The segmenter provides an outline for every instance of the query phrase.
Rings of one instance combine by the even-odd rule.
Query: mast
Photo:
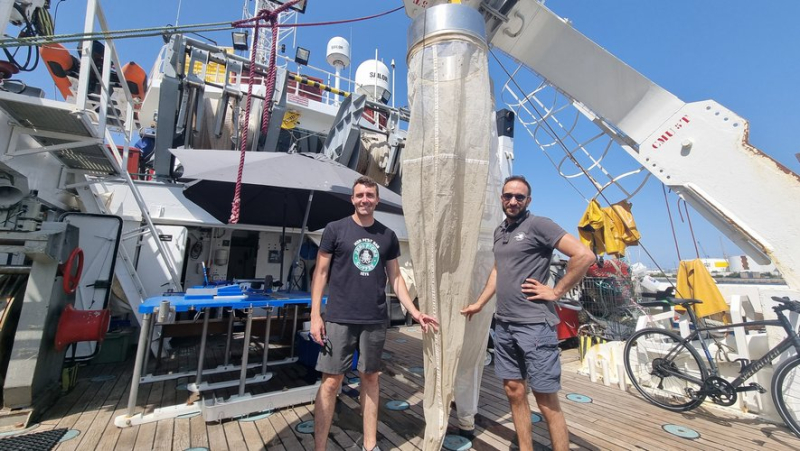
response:
[[[272,40],[271,31],[268,27],[259,30],[258,45],[258,51],[256,57],[256,62],[260,64],[266,64]],[[256,0],[253,4],[253,11],[248,10],[248,0],[244,0],[242,19],[248,19],[254,17],[260,10],[269,8],[270,9],[277,7],[279,4],[273,1],[267,0]],[[278,47],[289,39],[294,39],[296,35],[296,27],[286,27],[284,28],[279,28]],[[297,12],[291,9],[289,9],[281,13],[278,20],[279,24],[293,23],[297,23]],[[251,49],[254,44],[251,32]]]

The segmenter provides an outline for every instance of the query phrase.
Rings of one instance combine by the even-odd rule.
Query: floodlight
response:
[[[300,65],[307,65],[309,60],[310,54],[310,50],[300,47],[298,47],[296,51],[295,62]]]
[[[248,33],[245,29],[245,31],[233,31],[232,36],[233,48],[236,50],[241,50],[245,51],[248,50]]]

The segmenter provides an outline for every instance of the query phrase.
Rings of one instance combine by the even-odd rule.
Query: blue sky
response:
[[[641,73],[687,102],[714,99],[750,121],[750,142],[795,172],[800,172],[800,165],[794,155],[800,151],[800,49],[800,29],[796,25],[800,3],[793,0],[776,0],[766,2],[707,0],[638,1],[634,0],[546,1],[546,7],[571,20],[574,27]],[[406,103],[405,71],[406,31],[410,20],[400,11],[388,16],[355,24],[302,28],[297,35],[298,44],[311,50],[311,65],[327,69],[324,59],[326,42],[333,36],[343,36],[351,42],[353,74],[358,63],[374,56],[376,47],[387,65],[392,58],[397,64],[395,100],[399,106]],[[529,178],[533,186],[533,212],[552,218],[573,233],[587,202],[576,192],[556,172],[532,140],[517,127],[515,171]],[[664,268],[676,267],[677,258],[659,182],[652,179],[633,201],[635,215],[646,246]],[[176,22],[180,0],[140,0],[135,2],[103,1],[110,26],[115,29],[157,26]],[[310,0],[307,14],[300,16],[300,22],[319,22],[359,17],[386,11],[401,5],[401,0]],[[240,19],[242,0],[186,0],[180,4],[180,25]],[[692,218],[695,234],[701,245],[701,256],[719,257],[741,252],[694,212]],[[159,37],[117,41],[122,62],[133,60],[149,70],[163,42]],[[69,0],[57,3],[56,34],[81,30],[85,4],[79,0]],[[688,228],[675,214],[680,250],[684,258],[696,256]],[[43,69],[25,79],[30,83],[48,87],[53,85]],[[610,157],[612,165],[632,165],[632,159],[618,149]],[[497,88],[507,79],[490,56],[490,69]],[[230,33],[207,34],[222,45],[230,44]],[[653,266],[644,254],[632,249],[630,259]],[[670,199],[674,214],[675,196]],[[500,59],[514,68],[507,58]]]

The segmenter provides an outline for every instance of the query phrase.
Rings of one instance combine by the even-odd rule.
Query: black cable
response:
[[[67,1],[65,0],[59,0],[55,7],[54,11],[53,24],[53,31],[55,27],[55,24],[57,21],[58,8],[62,2]]]
[[[28,51],[24,64],[20,64],[16,56],[19,49],[18,47],[13,54],[4,46],[3,50],[10,63],[14,65],[19,71],[28,72],[35,70],[38,66],[39,62],[39,54],[35,46],[26,46]],[[22,6],[18,3],[14,3],[13,6],[23,19],[25,24],[19,34],[19,37],[26,37],[37,36],[38,34],[37,26],[29,20]],[[34,62],[31,64],[32,57]]]

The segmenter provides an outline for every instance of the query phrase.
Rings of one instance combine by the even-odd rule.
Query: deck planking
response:
[[[124,429],[114,426],[114,417],[126,413],[133,361],[116,365],[93,365],[80,367],[76,387],[42,415],[39,426],[33,432],[64,427],[81,431],[77,437],[57,445],[56,451],[89,450],[183,450],[188,449],[306,451],[313,449],[313,435],[298,433],[295,428],[301,422],[313,420],[313,404],[281,409],[254,421],[229,420],[206,423],[201,416],[171,419]],[[646,403],[631,386],[626,392],[589,381],[588,377],[577,374],[577,352],[570,350],[562,355],[563,365],[561,403],[570,428],[571,449],[581,450],[670,449],[748,450],[758,448],[769,450],[800,449],[800,440],[784,427],[750,416],[706,405],[684,414],[666,411]],[[387,336],[385,368],[381,380],[378,444],[385,450],[415,451],[421,449],[424,432],[423,390],[424,377],[409,370],[422,365],[421,334],[418,327],[391,329]],[[502,385],[490,366],[483,375],[473,450],[514,449],[516,437]],[[360,450],[362,439],[358,384],[347,384],[339,398],[329,440],[329,450]],[[155,408],[186,402],[190,393],[180,388],[195,378],[185,378],[140,386],[136,412],[150,413]],[[258,393],[295,386],[310,377],[304,367],[294,366],[280,369],[269,383],[248,387],[249,392]],[[193,366],[198,347],[178,342],[172,357],[161,362],[158,371],[182,371]],[[689,427],[702,434],[697,440],[680,439],[664,431],[661,426],[668,423]],[[222,362],[225,341],[211,340],[207,352],[206,368]],[[545,422],[533,424],[533,437],[538,449],[547,449],[550,442]],[[391,411],[385,405],[388,400],[406,400],[410,406],[406,411]],[[590,404],[580,404],[565,399],[567,393],[579,393],[593,398]],[[234,363],[241,357],[241,339],[232,345]],[[235,388],[215,391],[212,396],[227,397],[239,390]],[[250,359],[260,359],[261,346],[252,343]],[[448,430],[455,433],[457,421],[452,411]],[[111,380],[92,382],[94,376],[114,376]],[[236,375],[214,375],[208,380],[215,381]],[[538,413],[534,398],[529,395],[532,411]],[[156,363],[151,359],[150,372]]]

